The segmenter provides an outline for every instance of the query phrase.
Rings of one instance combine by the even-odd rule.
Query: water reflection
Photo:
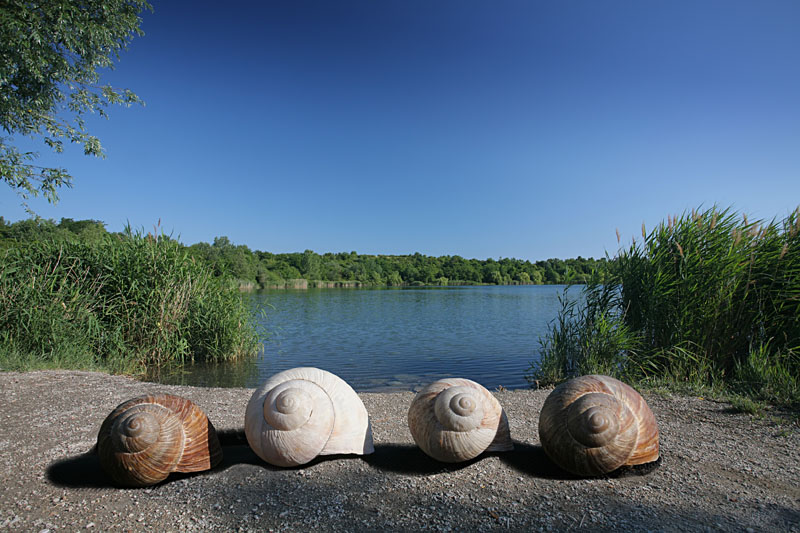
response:
[[[258,357],[250,360],[225,363],[196,364],[181,371],[162,376],[158,381],[169,384],[209,387],[248,387],[259,382],[260,369]]]

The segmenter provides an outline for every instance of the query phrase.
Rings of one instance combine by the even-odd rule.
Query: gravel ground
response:
[[[0,530],[41,531],[71,530],[199,531],[212,530],[255,531],[359,530],[434,531],[526,530],[785,531],[800,532],[800,427],[733,412],[727,404],[690,397],[646,395],[661,430],[662,462],[657,468],[630,471],[600,479],[575,479],[551,465],[538,444],[537,417],[548,391],[507,391],[495,393],[507,412],[516,448],[513,452],[481,457],[466,464],[447,466],[426,457],[413,443],[405,418],[414,393],[360,393],[371,417],[376,453],[363,457],[339,456],[319,459],[299,469],[278,469],[262,462],[247,446],[243,433],[244,408],[253,390],[167,386],[97,373],[56,371],[52,372],[0,373]],[[203,408],[219,431],[225,454],[223,463],[210,472],[193,475],[173,475],[165,482],[149,489],[119,489],[110,485],[91,450],[102,420],[118,404],[137,395],[162,391],[187,397]]]

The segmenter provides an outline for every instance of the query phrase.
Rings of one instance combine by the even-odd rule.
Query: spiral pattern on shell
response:
[[[274,375],[255,391],[248,404],[245,417],[245,431],[248,442],[256,454],[268,463],[278,466],[297,466],[307,463],[319,455],[334,454],[365,454],[374,452],[368,414],[359,397],[348,384],[330,372],[314,368],[296,368]]]
[[[539,422],[540,441],[547,455],[562,468],[580,476],[595,476],[611,472],[624,465],[643,464],[657,460],[659,456],[658,431],[654,416],[642,397],[631,387],[615,379],[605,376],[592,375],[579,377],[562,384],[552,391],[546,400],[541,412]]]
[[[437,381],[424,388],[417,394],[410,407],[408,415],[409,428],[416,443],[426,454],[442,462],[458,462],[473,459],[485,451],[507,451],[513,449],[506,415],[496,398],[482,386],[470,380],[459,378],[450,378]]]
[[[214,429],[203,411],[187,399],[172,395],[163,394],[143,396],[126,401],[113,410],[104,421],[98,434],[97,449],[102,467],[117,484],[125,486],[147,486],[163,481],[172,472],[196,472],[210,469],[222,460],[222,450]]]
[[[134,453],[143,451],[157,443],[162,431],[161,419],[168,418],[168,413],[153,413],[140,406],[135,406],[121,415],[114,424],[111,434],[115,449]],[[161,410],[156,405],[155,410]]]

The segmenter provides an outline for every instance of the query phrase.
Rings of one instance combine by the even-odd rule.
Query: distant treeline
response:
[[[274,253],[250,250],[246,245],[235,245],[226,237],[217,237],[212,244],[201,242],[185,247],[188,253],[198,261],[208,265],[217,276],[229,276],[238,281],[241,287],[250,288],[297,286],[334,286],[498,284],[545,284],[584,283],[594,274],[597,280],[603,281],[609,268],[605,258],[598,259],[578,257],[573,259],[551,259],[534,262],[510,258],[494,259],[466,259],[456,255],[435,257],[416,253],[412,255],[365,255],[352,252],[318,254],[310,250],[299,253]],[[57,224],[54,220],[30,219],[8,224],[0,216],[0,246],[7,248],[26,241],[49,240],[78,240],[89,242],[106,238],[109,234],[101,221],[63,218]],[[170,238],[159,234],[159,239]],[[123,234],[112,234],[123,238]]]

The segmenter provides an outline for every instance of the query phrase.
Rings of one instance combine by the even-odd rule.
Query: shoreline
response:
[[[175,530],[188,531],[225,530],[347,531],[388,529],[408,532],[426,527],[438,531],[508,529],[661,530],[767,530],[800,531],[800,430],[732,411],[728,405],[693,397],[644,394],[659,424],[662,462],[652,473],[579,480],[554,467],[542,452],[537,434],[538,414],[549,390],[522,390],[493,392],[507,412],[515,451],[482,456],[464,464],[447,465],[428,458],[413,443],[405,421],[413,392],[358,393],[370,415],[376,452],[367,456],[330,456],[291,470],[273,467],[259,460],[242,439],[244,409],[253,389],[230,389],[164,385],[98,373],[73,371],[0,372],[0,528],[19,529]],[[102,421],[119,403],[143,393],[165,392],[186,396],[203,409],[222,436],[224,463],[209,472],[188,476],[173,475],[160,485],[144,489],[121,489],[111,486],[90,452]]]
[[[398,285],[384,284],[376,284],[358,281],[332,281],[298,279],[294,280],[287,280],[283,283],[268,284],[260,286],[250,282],[240,282],[237,289],[242,292],[252,292],[264,290],[299,290],[322,289],[397,289],[420,288],[465,287],[520,286],[531,286],[535,285],[548,286],[557,286],[566,284],[543,283],[539,284],[534,283],[516,282],[505,284],[450,281],[446,284],[406,283]],[[583,285],[579,283],[575,285]]]

